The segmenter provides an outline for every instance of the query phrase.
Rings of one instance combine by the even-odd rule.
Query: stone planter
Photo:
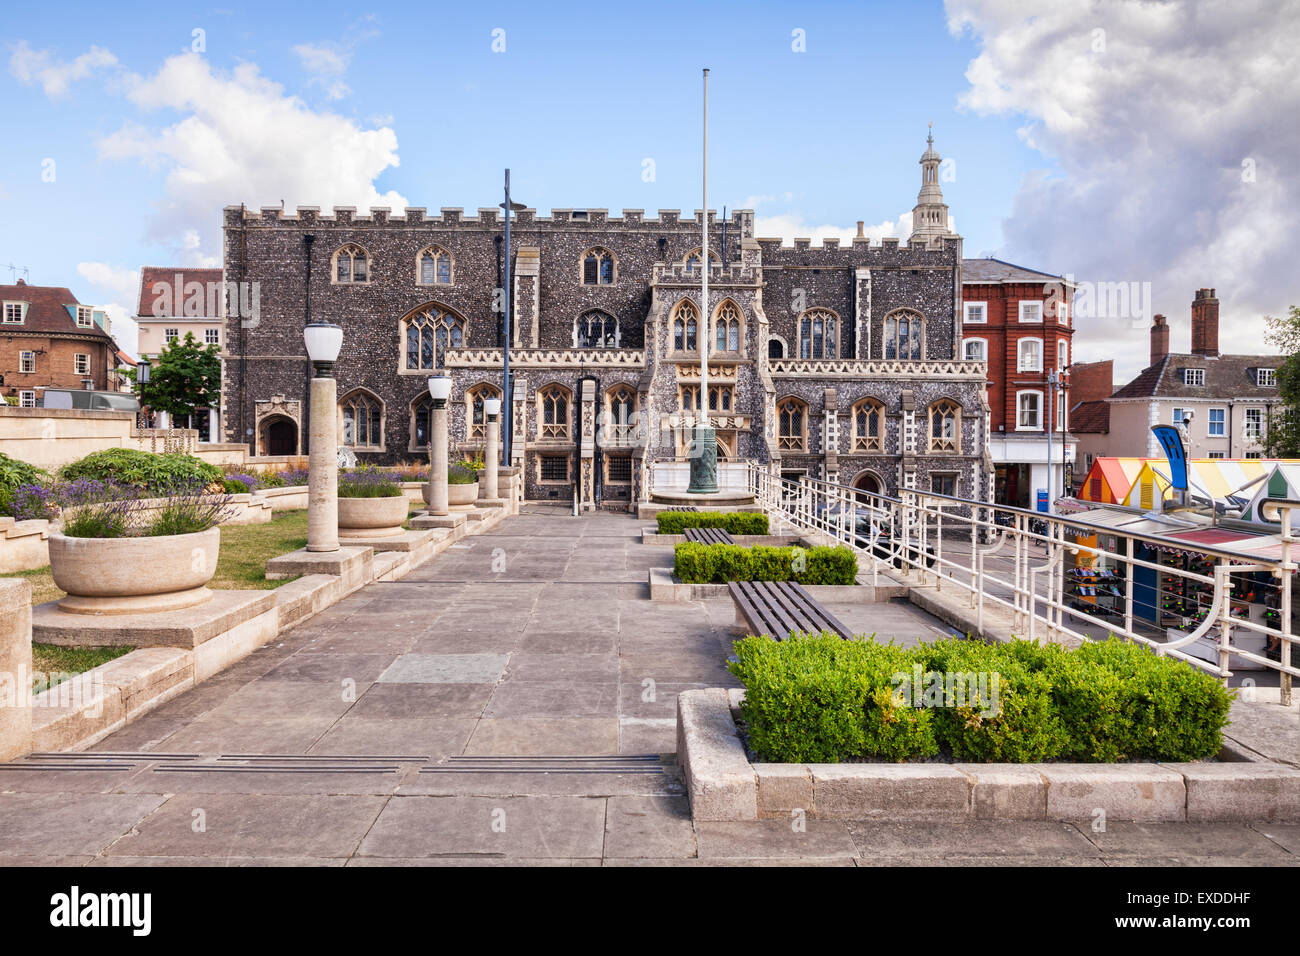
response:
[[[448,484],[448,502],[449,508],[460,510],[471,510],[479,497],[479,482],[468,484]]]
[[[404,494],[399,496],[370,498],[338,497],[338,520],[339,536],[341,540],[362,538],[366,539],[396,536],[403,533],[402,525],[409,515],[409,501]]]
[[[119,614],[160,612],[195,606],[212,599],[212,593],[206,586],[216,572],[221,533],[217,527],[191,535],[115,538],[78,538],[52,533],[49,538],[50,565],[55,584],[69,595],[59,602],[60,610],[83,614]]]

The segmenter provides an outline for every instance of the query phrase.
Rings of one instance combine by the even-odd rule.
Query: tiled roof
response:
[[[1079,403],[1070,410],[1069,423],[1071,433],[1105,434],[1109,431],[1110,406],[1104,399]]]
[[[74,315],[66,307],[81,304],[69,289],[61,287],[46,287],[29,285],[20,281],[17,285],[0,285],[0,301],[20,301],[29,303],[23,323],[0,327],[7,332],[31,332],[75,334],[111,340],[107,333],[97,325],[82,327],[76,324]]]
[[[1261,387],[1256,384],[1255,368],[1279,368],[1283,357],[1276,355],[1223,355],[1212,357],[1197,354],[1169,353],[1159,362],[1146,368],[1136,377],[1114,393],[1113,398],[1144,398],[1151,397],[1229,399],[1278,399],[1277,387]],[[1183,369],[1204,369],[1204,385],[1184,385]]]
[[[216,317],[203,315],[197,316],[185,316],[182,311],[185,300],[184,294],[178,298],[175,294],[175,284],[179,275],[182,291],[189,282],[198,282],[204,285],[204,302],[206,298],[207,283],[223,283],[223,271],[219,268],[157,267],[147,266],[142,268],[137,316],[144,318],[189,318]],[[162,290],[155,294],[154,287],[161,282],[171,289],[163,305],[171,306],[155,312],[155,305],[162,296]]]
[[[1062,277],[1020,266],[991,257],[986,258],[962,259],[962,282],[1040,282],[1046,279],[1063,281]]]

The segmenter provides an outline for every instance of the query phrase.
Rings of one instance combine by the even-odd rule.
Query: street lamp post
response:
[[[311,322],[304,328],[304,337],[307,353],[313,367],[309,398],[310,425],[309,446],[308,552],[330,552],[339,550],[337,489],[338,481],[336,384],[332,370],[341,348],[343,333],[339,326],[325,322]]]
[[[1054,463],[1053,434],[1055,427],[1055,415],[1058,394],[1068,386],[1068,370],[1058,371],[1055,367],[1048,371],[1047,381],[1049,386],[1048,393],[1048,433],[1047,437],[1048,463],[1047,485],[1048,491],[1048,511],[1053,513],[1056,487],[1052,472]],[[1064,484],[1064,428],[1062,428],[1062,497],[1065,493]]]
[[[510,227],[512,211],[519,211],[527,208],[525,204],[511,202],[510,193],[510,169],[505,169],[504,194],[505,200],[500,206],[504,211],[504,257],[503,322],[504,337],[503,350],[503,395],[506,401],[504,416],[504,462],[509,466],[511,459],[512,403],[511,399],[512,393],[509,360],[509,352],[511,341],[511,318],[510,311],[511,289],[511,266]]]
[[[702,183],[703,213],[702,246],[700,258],[701,280],[701,302],[698,343],[700,354],[700,381],[693,441],[690,450],[688,493],[710,494],[717,492],[717,455],[716,434],[710,423],[709,411],[708,356],[710,341],[710,320],[708,287],[709,269],[709,231],[707,188],[708,126],[708,68],[703,73],[704,92],[703,109],[703,170]]]
[[[500,447],[500,424],[501,398],[485,398],[484,405],[486,439],[485,462],[485,499],[498,499],[498,475]]]
[[[448,417],[447,406],[452,387],[452,380],[444,375],[429,378],[427,383],[432,402],[429,420],[429,453],[430,467],[428,504],[430,515],[443,516],[449,514],[448,497]]]

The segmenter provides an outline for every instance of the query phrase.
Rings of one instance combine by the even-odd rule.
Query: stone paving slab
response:
[[[509,659],[507,654],[424,654],[410,653],[399,656],[381,674],[378,679],[381,683],[447,683],[472,684],[495,683],[501,676]]]
[[[664,755],[665,773],[420,773],[419,764],[403,764],[392,773],[157,772],[144,765],[121,771],[21,771],[0,767],[0,864],[28,862],[104,865],[600,865],[1044,865],[1118,865],[1155,860],[1290,865],[1300,861],[1300,824],[1116,824],[1098,838],[1081,819],[1072,831],[1055,824],[962,830],[950,824],[897,826],[856,821],[771,819],[749,823],[692,823],[676,758],[676,698],[682,690],[740,686],[723,667],[733,639],[734,608],[728,599],[655,606],[649,599],[645,569],[666,563],[666,552],[639,544],[641,521],[609,513],[576,518],[554,512],[512,516],[484,534],[466,538],[397,582],[370,584],[98,744],[96,750],[195,752],[210,762],[217,754],[423,755],[442,763],[469,755]],[[869,612],[862,624],[910,641],[937,637],[945,628],[912,606],[886,604],[839,609],[841,615]],[[193,809],[206,810],[207,833],[191,831]],[[504,810],[504,830],[492,830],[494,809]],[[504,571],[493,573],[493,552],[504,552]]]

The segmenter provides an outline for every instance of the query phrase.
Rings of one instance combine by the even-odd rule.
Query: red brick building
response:
[[[103,326],[106,322],[102,312],[81,304],[67,288],[29,285],[20,279],[17,284],[0,286],[0,390],[6,397],[15,396],[21,406],[35,407],[46,387],[103,390],[114,388],[117,346]]]
[[[989,450],[996,472],[994,501],[1026,508],[1036,507],[1037,492],[1051,490],[1051,499],[1068,492],[1067,472],[1075,454],[1073,437],[1069,435],[1068,369],[1071,362],[1073,285],[1065,279],[992,258],[962,259],[963,358],[988,362]],[[1054,388],[1049,378],[1054,371],[1059,384]]]

